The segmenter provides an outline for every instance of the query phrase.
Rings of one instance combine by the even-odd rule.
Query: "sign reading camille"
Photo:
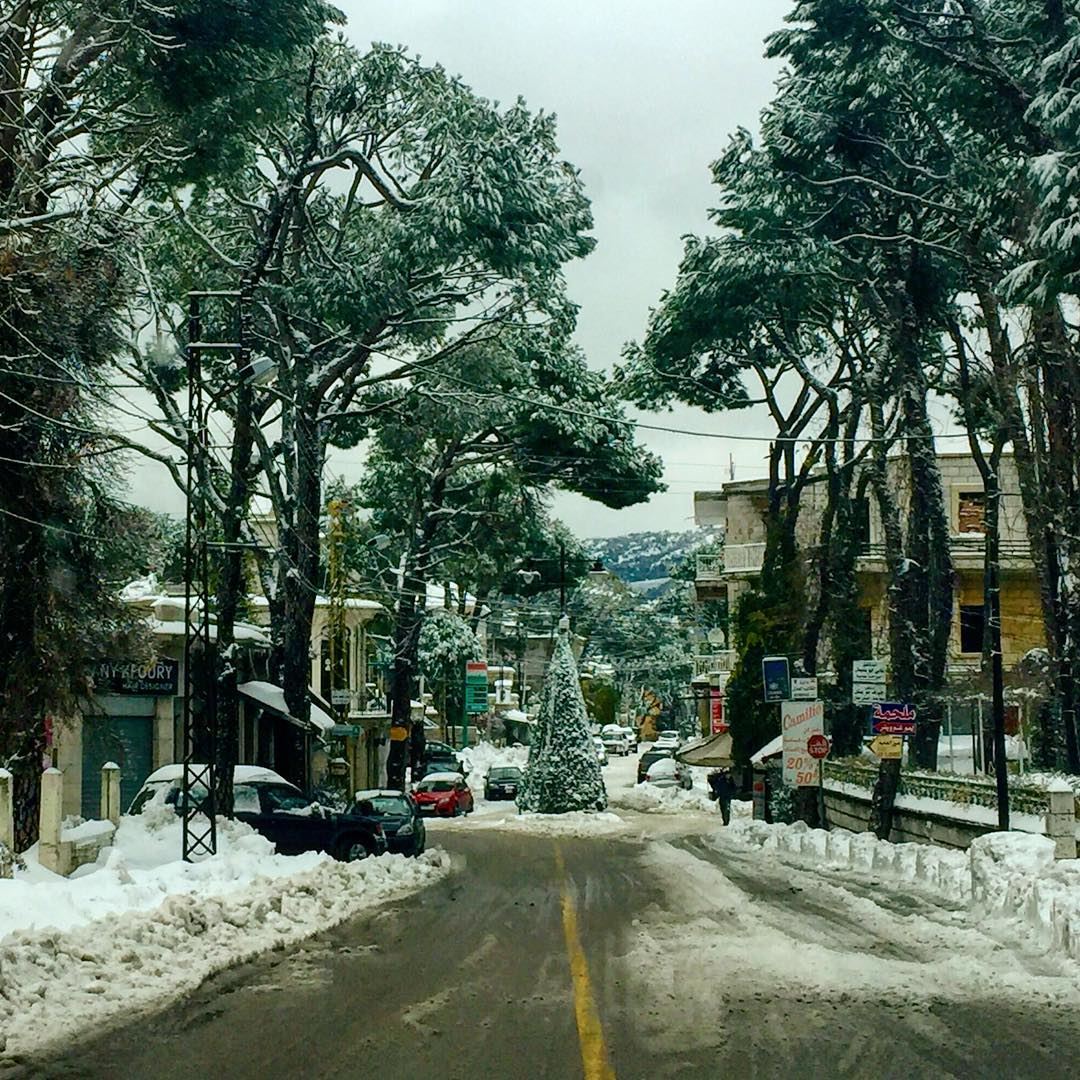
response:
[[[102,693],[156,696],[174,696],[178,694],[179,676],[179,660],[160,657],[146,664],[118,661],[102,661],[98,663],[94,673],[95,692]]]

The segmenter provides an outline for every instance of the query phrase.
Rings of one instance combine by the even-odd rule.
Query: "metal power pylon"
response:
[[[245,310],[248,291],[190,291],[189,295],[187,362],[188,394],[188,437],[186,471],[187,501],[185,560],[185,615],[183,724],[184,760],[180,809],[182,821],[182,858],[187,861],[216,853],[217,668],[216,632],[211,620],[209,506],[211,460],[207,415],[217,396],[205,394],[202,369],[202,353],[208,351],[231,353],[241,362],[249,350],[249,320]],[[219,301],[230,312],[234,330],[231,341],[203,340],[203,303],[208,300]]]

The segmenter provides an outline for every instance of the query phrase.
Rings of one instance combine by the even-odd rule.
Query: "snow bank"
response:
[[[622,832],[626,824],[620,816],[608,812],[574,811],[560,814],[521,813],[504,817],[478,820],[474,823],[473,828],[501,829],[555,837],[589,837]]]
[[[505,766],[516,766],[524,769],[528,760],[528,747],[497,747],[488,742],[480,742],[461,751],[459,757],[466,771],[469,786],[475,791],[482,789],[484,780],[492,767]]]
[[[59,878],[36,863],[32,850],[15,879],[0,881],[0,1052],[25,1053],[84,1026],[100,1023],[132,1009],[162,1005],[194,988],[208,976],[264,952],[336,925],[363,909],[427,885],[450,870],[447,856],[431,851],[417,860],[392,855],[345,865],[316,852],[294,857],[276,855],[270,842],[239,822],[219,822],[219,854],[193,865],[180,861],[180,824],[169,809],[120,820],[115,846],[105,849],[97,863],[82,867],[70,878]]]
[[[917,844],[880,841],[871,833],[855,834],[843,829],[825,830],[811,829],[802,821],[787,825],[747,820],[737,821],[713,837],[713,844],[733,842],[806,860],[814,864],[874,874],[921,886],[953,901],[967,905],[975,922],[989,916],[1022,921],[1044,945],[1080,961],[1080,860],[1054,860],[1054,843],[1045,837],[1021,832],[990,833],[974,840],[967,851]]]
[[[609,790],[609,806],[648,813],[663,814],[680,814],[690,812],[718,813],[718,805],[700,790],[685,790],[678,788],[661,788],[645,783],[626,789]]]

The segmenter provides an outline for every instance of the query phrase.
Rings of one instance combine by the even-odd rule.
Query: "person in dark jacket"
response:
[[[731,802],[736,792],[736,786],[729,769],[717,769],[710,773],[708,777],[711,798],[718,802],[721,812],[724,826],[730,824],[731,808]]]

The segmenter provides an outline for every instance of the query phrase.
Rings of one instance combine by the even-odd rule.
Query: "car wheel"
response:
[[[345,838],[341,844],[338,857],[341,862],[356,862],[368,858],[371,853],[366,843],[359,837]]]

